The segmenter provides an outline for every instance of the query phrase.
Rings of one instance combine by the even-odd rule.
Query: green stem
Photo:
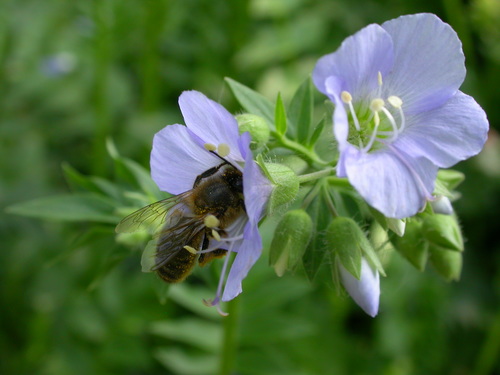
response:
[[[298,176],[298,177],[300,184],[302,184],[306,182],[317,180],[327,176],[336,169],[334,168],[329,168],[323,170],[303,175]]]
[[[238,342],[237,332],[239,317],[239,298],[235,298],[227,303],[227,310],[228,316],[224,318],[223,325],[223,333],[218,375],[228,375],[232,373],[234,369],[235,359],[237,352],[237,340]]]
[[[276,140],[279,146],[289,149],[296,152],[301,155],[311,163],[315,163],[324,166],[330,164],[323,160],[312,150],[306,147],[301,144],[291,140],[280,134],[272,130],[272,135]]]

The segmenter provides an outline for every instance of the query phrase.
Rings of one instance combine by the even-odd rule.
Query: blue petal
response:
[[[335,137],[339,145],[339,150],[342,151],[347,141],[349,129],[348,118],[344,105],[340,97],[342,89],[342,81],[338,77],[334,76],[329,76],[325,83],[326,93],[331,99],[335,105],[333,116],[333,129]]]
[[[193,188],[194,182],[197,176],[216,165],[220,164],[220,160],[195,142],[196,137],[184,126],[175,124],[167,126],[155,135],[153,141],[153,148],[151,154],[151,174],[153,179],[160,189],[175,195],[182,193]]]
[[[426,200],[431,199],[438,168],[426,158],[421,157],[417,158],[408,156],[405,152],[392,145],[384,149],[369,153],[363,152],[350,145],[345,149],[345,167],[349,180],[363,198],[372,206],[388,217],[399,219],[412,216],[424,207]]]
[[[343,285],[349,294],[353,299],[366,313],[372,317],[377,315],[379,306],[380,288],[379,273],[372,270],[367,261],[363,257],[361,265],[361,275],[359,280],[354,277],[350,272],[346,270],[339,261],[339,269]]]
[[[390,35],[378,25],[373,24],[364,28],[355,34],[345,39],[339,49],[333,53],[320,58],[313,72],[313,80],[318,89],[325,94],[327,94],[326,81],[329,77],[333,76],[337,77],[343,81],[344,85],[342,89],[350,92],[356,100],[366,95],[378,86],[378,72],[385,76],[393,68],[393,45]]]
[[[472,97],[459,92],[443,106],[434,110],[425,112],[408,119],[408,126],[395,143],[400,149],[405,149],[409,154],[417,157],[421,156],[425,157],[441,168],[447,168],[480,152],[486,142],[489,124],[485,113]]]
[[[405,113],[416,113],[438,107],[445,103],[458,89],[465,78],[464,56],[461,47],[461,43],[456,33],[449,25],[444,23],[436,16],[432,14],[418,14],[399,17],[381,25],[391,35],[394,45],[394,70],[384,80],[385,94],[390,95],[396,95],[403,99]]]
[[[245,227],[244,232],[244,239],[232,265],[227,279],[222,298],[222,301],[230,301],[242,292],[242,281],[247,275],[249,271],[261,255],[262,249],[262,241],[257,226],[249,221]]]
[[[263,210],[267,203],[273,188],[272,183],[264,176],[259,167],[252,158],[252,153],[248,151],[243,174],[243,183],[245,203],[246,212],[251,223],[257,225],[262,215]]]
[[[239,134],[237,121],[223,106],[216,102],[209,99],[201,93],[196,91],[186,91],[181,94],[179,101],[180,108],[188,128],[201,139],[202,144],[209,143],[216,145],[223,143],[229,145],[230,149],[229,159],[243,162],[243,158],[239,150],[238,143]]]

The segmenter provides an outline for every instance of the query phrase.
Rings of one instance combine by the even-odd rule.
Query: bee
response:
[[[191,272],[198,260],[199,266],[204,266],[214,259],[225,257],[227,250],[218,248],[210,250],[209,246],[212,239],[219,241],[228,235],[226,230],[246,213],[243,196],[243,179],[242,172],[223,158],[215,153],[223,162],[219,165],[211,168],[196,177],[192,189],[183,193],[152,204],[142,208],[123,219],[116,228],[117,233],[130,232],[149,226],[161,228],[154,233],[154,238],[148,247],[152,247],[151,259],[146,259],[147,271],[156,271],[160,278],[169,283],[176,283],[185,279]],[[147,257],[148,251],[147,247],[145,253]]]

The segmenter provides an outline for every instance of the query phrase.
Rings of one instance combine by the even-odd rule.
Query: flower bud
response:
[[[404,236],[396,239],[396,248],[407,260],[419,270],[423,271],[425,268],[428,256],[428,242],[422,236],[422,222],[415,220],[408,220]]]
[[[337,256],[343,267],[357,279],[359,280],[361,276],[361,260],[365,252],[374,253],[372,246],[359,226],[353,219],[345,217],[336,217],[327,228],[325,238],[327,247],[333,254]]]
[[[434,245],[429,245],[430,256],[430,260],[433,265],[438,273],[442,276],[449,281],[455,280],[459,280],[461,272],[462,266],[462,253],[457,251],[444,248]]]
[[[269,261],[271,266],[273,266],[277,275],[281,277],[285,271],[293,271],[301,260],[311,238],[313,229],[313,224],[311,219],[307,213],[301,209],[288,211],[284,216],[277,227],[271,244]]]
[[[268,213],[271,214],[280,206],[290,202],[295,198],[299,190],[299,180],[295,173],[288,167],[284,165],[275,163],[264,163],[262,170],[266,175],[273,185],[273,189],[270,196],[268,206]]]
[[[436,214],[434,215],[425,215],[424,217],[422,229],[424,237],[432,244],[452,250],[463,251],[464,246],[460,228],[455,216],[449,215]]]
[[[405,234],[406,221],[404,219],[386,218],[387,226],[388,228],[396,234],[401,237]]]
[[[270,130],[265,119],[259,116],[252,114],[240,114],[235,117],[238,123],[239,129],[239,133],[249,132],[252,139],[251,148],[256,149],[266,144],[269,139],[270,135]]]
[[[434,213],[439,214],[448,215],[452,215],[454,211],[451,203],[448,197],[444,196],[437,196],[435,200],[430,202],[432,208],[434,212]]]
[[[373,270],[366,260],[362,257],[361,262],[360,278],[358,279],[353,276],[343,265],[339,263],[339,270],[342,283],[346,290],[353,299],[366,313],[372,317],[377,315],[379,306],[380,290],[379,272]]]

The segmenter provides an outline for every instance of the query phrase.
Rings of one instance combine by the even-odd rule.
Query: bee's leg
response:
[[[198,259],[199,265],[203,267],[204,266],[214,259],[219,258],[221,258],[226,255],[227,251],[228,250],[220,249],[215,249],[215,250],[205,253],[201,253]],[[205,235],[202,247],[202,250],[206,250],[208,248],[209,244],[209,239],[208,235]]]
[[[221,163],[220,165],[211,168],[201,174],[197,176],[193,185],[193,188],[197,187],[201,181],[202,180],[215,174],[223,165],[227,164],[227,162],[225,163]]]

